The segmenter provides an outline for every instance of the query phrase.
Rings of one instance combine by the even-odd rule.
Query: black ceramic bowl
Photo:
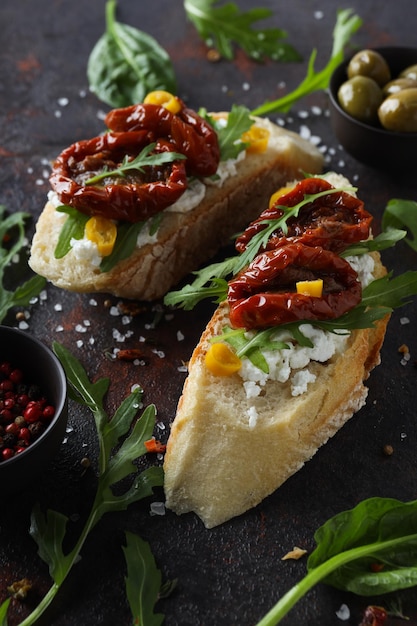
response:
[[[415,168],[415,162],[417,151],[417,133],[403,133],[386,130],[381,126],[372,126],[353,118],[342,109],[338,102],[337,93],[341,84],[347,80],[347,69],[350,59],[347,59],[337,67],[331,78],[329,87],[330,107],[330,120],[333,131],[340,143],[351,156],[365,164],[381,170],[409,171]],[[417,63],[417,48],[397,47],[386,47],[384,48],[375,48],[386,60],[391,70],[392,78],[396,77],[399,73],[407,67]]]
[[[31,385],[37,385],[50,404],[55,407],[55,412],[43,433],[28,446],[25,450],[6,460],[0,461],[0,491],[8,493],[19,492],[27,488],[47,467],[57,454],[65,435],[67,423],[67,385],[65,373],[60,362],[51,350],[40,341],[23,331],[0,325],[0,362],[8,361],[16,368],[22,370],[26,382]]]

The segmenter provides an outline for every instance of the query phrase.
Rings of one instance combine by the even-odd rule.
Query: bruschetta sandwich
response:
[[[262,118],[254,118],[245,107],[234,106],[229,113],[211,114],[193,111],[179,98],[165,92],[151,92],[143,103],[110,111],[105,118],[105,130],[99,136],[76,142],[64,150],[53,162],[48,199],[37,222],[29,263],[33,270],[61,288],[78,292],[103,292],[126,298],[151,301],[160,298],[185,276],[205,262],[259,214],[259,209],[275,189],[289,179],[300,179],[304,172],[317,173],[322,170],[323,156],[312,143]]]
[[[395,230],[372,237],[372,218],[348,180],[338,174],[331,173],[321,176],[311,176],[273,194],[269,205],[236,239],[236,255],[198,271],[194,282],[165,296],[165,304],[190,309],[207,296],[218,305],[189,361],[188,374],[171,429],[164,462],[166,506],[178,514],[194,511],[208,528],[219,525],[257,505],[302,467],[365,403],[368,391],[365,383],[371,371],[380,361],[380,350],[392,308],[398,305],[402,297],[416,292],[416,277],[410,278],[410,294],[402,291],[407,281],[392,279],[381,262],[380,251],[402,238],[405,232]]]

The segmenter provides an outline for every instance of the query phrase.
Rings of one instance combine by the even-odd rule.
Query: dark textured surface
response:
[[[168,626],[248,626],[256,624],[282,594],[305,574],[305,561],[281,561],[281,557],[295,545],[311,550],[314,546],[313,533],[326,519],[370,496],[388,496],[406,500],[416,498],[417,455],[416,396],[417,369],[416,306],[414,302],[393,315],[382,354],[382,362],[370,379],[367,405],[303,469],[257,508],[218,528],[207,531],[195,516],[150,516],[149,501],[103,519],[86,542],[81,558],[42,623],[49,626],[78,626],[82,624],[131,624],[124,588],[125,567],[121,547],[127,529],[149,541],[164,578],[178,578],[177,591],[157,605]],[[88,92],[86,66],[90,50],[104,29],[104,1],[2,0],[0,11],[0,200],[10,211],[25,210],[38,217],[48,191],[48,162],[70,143],[96,134],[104,128],[99,115],[109,109]],[[109,376],[112,383],[109,398],[110,413],[137,382],[145,389],[144,403],[156,403],[159,421],[167,428],[158,432],[165,441],[185,376],[180,365],[187,360],[212,310],[207,305],[192,313],[176,312],[172,318],[163,316],[154,329],[151,324],[159,312],[149,306],[125,325],[122,316],[113,316],[104,296],[98,296],[94,307],[89,296],[66,293],[48,286],[45,299],[31,306],[28,331],[49,345],[56,339],[72,350],[85,366],[90,376]],[[150,3],[119,1],[118,19],[152,34],[173,58],[180,93],[194,109],[204,105],[210,110],[228,110],[234,102],[254,107],[295,87],[305,75],[306,63],[256,65],[239,52],[234,62],[208,63],[204,46],[184,16],[182,3],[162,0]],[[35,501],[70,516],[69,534],[76,537],[95,491],[92,471],[84,473],[79,461],[85,456],[96,458],[96,439],[91,415],[71,402],[69,422],[71,427],[59,456],[36,488],[19,497],[3,499],[0,508],[0,600],[5,599],[7,584],[25,576],[35,583],[28,604],[13,603],[8,626],[16,625],[47,591],[52,581],[28,533],[30,512]],[[327,111],[327,96],[322,92],[297,105],[289,116],[279,116],[295,131],[308,128],[326,153],[327,166],[349,176],[378,222],[387,201],[393,197],[417,199],[417,179],[382,173],[359,164],[343,152],[331,134]],[[273,8],[275,25],[287,30],[290,40],[307,59],[313,47],[318,48],[317,69],[322,67],[330,54],[337,5],[331,0],[297,0],[278,4],[271,0],[260,4]],[[355,0],[349,3],[365,22],[354,42],[359,46],[415,45],[414,1],[384,2]],[[290,626],[334,626],[341,623],[357,626],[368,603],[389,604],[391,598],[360,598],[319,585],[281,622]],[[104,355],[115,347],[139,347],[143,348],[146,366],[110,361]],[[385,263],[397,272],[416,267],[417,255],[402,244],[395,253],[384,254]],[[404,612],[417,620],[415,589],[401,595]],[[335,613],[344,602],[352,611],[348,622],[340,622]],[[412,360],[404,367],[398,349],[401,344],[408,344]],[[393,456],[383,456],[383,445],[392,444]],[[114,328],[126,338],[123,344],[117,341]],[[240,1],[239,6],[247,9],[255,3]],[[412,323],[400,324],[404,315]],[[13,315],[5,323],[16,324]],[[390,617],[389,624],[401,623]],[[76,330],[80,323],[86,332]]]

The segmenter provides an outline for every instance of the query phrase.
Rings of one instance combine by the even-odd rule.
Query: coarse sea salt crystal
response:
[[[336,615],[341,621],[345,621],[349,620],[350,616],[350,611],[349,607],[345,604],[342,604],[338,610],[336,611]]]
[[[62,304],[58,303],[54,305],[54,309],[57,313],[58,312],[62,311]]]
[[[258,417],[258,414],[256,409],[254,406],[250,406],[247,412],[249,417],[248,424],[250,428],[254,428],[256,425]]]
[[[150,514],[153,515],[163,516],[166,512],[164,503],[162,502],[152,502],[150,506]]]
[[[179,329],[177,332],[177,341],[183,341],[184,339],[184,335]]]
[[[400,323],[401,325],[405,325],[410,323],[410,319],[407,317],[401,317],[400,319]]]

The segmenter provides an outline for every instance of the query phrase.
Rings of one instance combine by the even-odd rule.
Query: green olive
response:
[[[339,87],[338,94],[338,101],[342,108],[351,116],[361,121],[371,123],[378,120],[378,109],[383,99],[382,91],[375,81],[368,77],[364,76],[355,76],[344,83]]]
[[[409,78],[398,78],[387,83],[383,88],[383,93],[385,97],[386,97],[401,90],[410,88],[417,87],[417,78],[416,80]]]
[[[410,66],[405,69],[400,73],[400,77],[403,78],[410,78],[414,80],[417,80],[417,64]]]
[[[402,90],[387,97],[382,103],[378,111],[378,117],[383,127],[389,130],[400,132],[417,132],[417,88],[411,88]]]
[[[391,74],[390,69],[386,61],[381,54],[373,50],[365,49],[355,54],[352,58],[348,65],[347,72],[349,78],[356,76],[367,76],[372,79],[381,87],[391,80]]]

